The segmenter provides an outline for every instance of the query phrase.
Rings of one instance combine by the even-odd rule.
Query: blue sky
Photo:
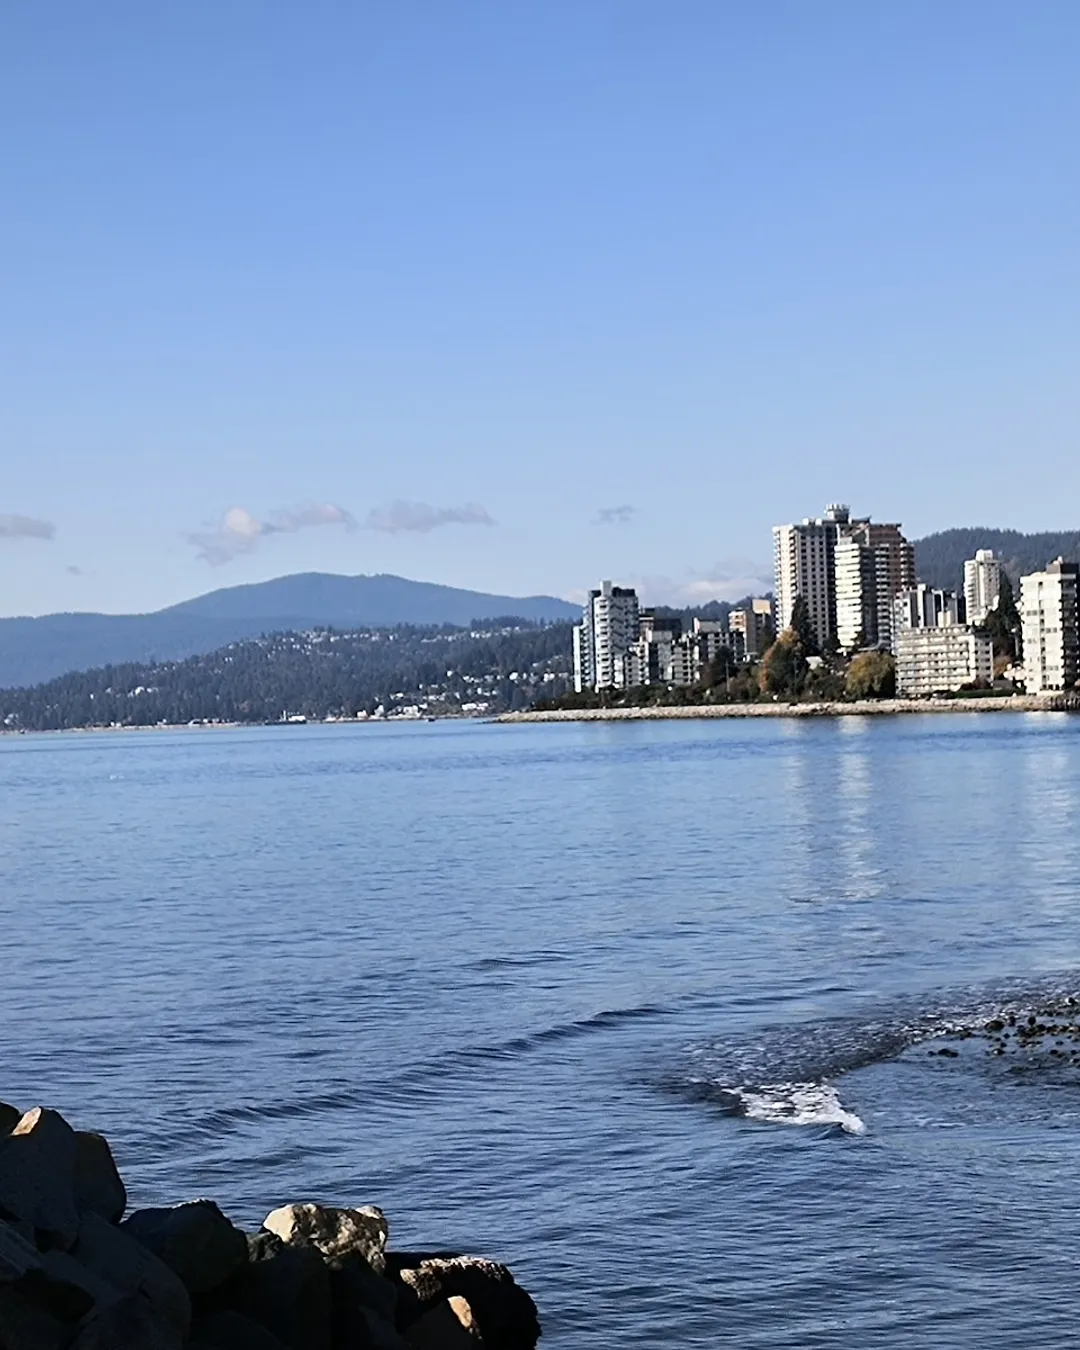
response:
[[[829,499],[904,524],[912,537],[958,523],[1080,529],[1080,177],[1080,5],[986,0],[773,0],[736,4],[713,0],[413,0],[34,3],[16,0],[0,12],[0,297],[0,613],[150,609],[211,588],[300,570],[385,571],[499,592],[575,594],[605,576],[638,583],[652,600],[735,594],[769,561],[772,523],[819,512]]]

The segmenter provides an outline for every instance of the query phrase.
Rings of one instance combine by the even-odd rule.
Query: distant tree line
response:
[[[1003,570],[1016,588],[1020,576],[1041,570],[1051,561],[1059,556],[1072,561],[1080,560],[1080,530],[1057,531],[1026,534],[1014,530],[976,527],[951,529],[914,541],[917,570],[920,579],[933,586],[962,591],[964,562],[974,557],[977,549],[992,549],[1002,561]]]
[[[543,691],[558,696],[570,687],[570,624],[540,625],[509,618],[479,621],[471,629],[405,626],[382,630],[281,633],[243,641],[181,661],[132,663],[67,674],[30,688],[0,690],[0,727],[27,730],[54,730],[113,725],[144,726],[209,721],[252,723],[274,722],[290,716],[323,719],[418,705],[429,714],[460,712],[463,704],[483,703],[491,713],[529,707]]]

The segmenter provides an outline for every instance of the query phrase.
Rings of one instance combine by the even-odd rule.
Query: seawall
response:
[[[659,706],[593,709],[563,709],[504,713],[492,720],[502,723],[536,722],[619,721],[719,718],[783,717],[798,718],[978,713],[982,714],[1080,711],[1080,700],[1075,696],[1014,695],[1010,697],[936,699],[926,700],[887,699],[846,702],[762,703]]]

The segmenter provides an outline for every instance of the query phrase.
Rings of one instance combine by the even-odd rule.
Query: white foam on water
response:
[[[858,1116],[844,1108],[835,1089],[825,1083],[782,1083],[758,1085],[753,1088],[731,1089],[732,1095],[738,1100],[741,1114],[750,1119],[764,1122],[792,1125],[838,1126],[847,1134],[864,1135],[867,1127]]]

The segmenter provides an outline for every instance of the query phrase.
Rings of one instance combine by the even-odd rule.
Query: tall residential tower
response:
[[[1021,577],[1021,611],[1025,684],[1028,693],[1052,692],[1072,689],[1080,678],[1080,625],[1078,621],[1078,580],[1080,565],[1059,558],[1042,571]]]
[[[981,625],[990,613],[997,607],[1000,593],[1001,565],[992,550],[978,549],[974,558],[964,562],[964,589],[967,623]]]
[[[822,518],[806,518],[801,523],[774,526],[774,578],[777,634],[789,626],[796,599],[802,596],[807,602],[812,627],[819,645],[825,644],[836,632],[835,549],[839,529],[849,523],[848,506],[835,504],[828,506]]]
[[[583,609],[583,621],[573,629],[574,686],[577,692],[610,688],[626,688],[631,682],[629,665],[631,648],[639,635],[639,603],[635,589],[613,586],[610,581],[603,581],[599,589],[591,591]]]

